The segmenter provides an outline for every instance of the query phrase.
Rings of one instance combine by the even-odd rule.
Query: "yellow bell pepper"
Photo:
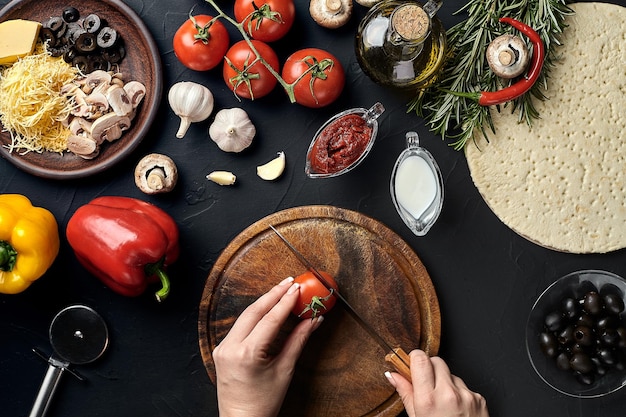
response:
[[[22,292],[45,273],[52,264],[58,254],[60,245],[58,226],[56,220],[51,212],[41,207],[34,207],[26,196],[16,194],[0,194],[0,293],[13,294]]]

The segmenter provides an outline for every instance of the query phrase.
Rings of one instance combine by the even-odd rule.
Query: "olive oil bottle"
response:
[[[372,7],[360,23],[356,34],[355,50],[358,62],[362,69],[373,81],[382,85],[414,90],[426,88],[434,82],[444,62],[446,54],[446,34],[441,22],[434,14],[441,6],[443,0],[430,0],[425,4],[416,1],[384,0]]]

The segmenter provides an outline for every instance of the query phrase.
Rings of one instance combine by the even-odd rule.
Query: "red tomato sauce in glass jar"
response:
[[[325,174],[337,172],[349,166],[357,160],[364,152],[372,136],[372,128],[367,122],[361,114],[348,114],[337,119],[322,130],[315,142],[309,156],[311,168],[316,173],[321,173]]]

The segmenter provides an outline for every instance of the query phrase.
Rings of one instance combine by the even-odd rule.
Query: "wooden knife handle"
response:
[[[401,375],[409,381],[411,381],[411,375],[409,366],[410,362],[410,357],[403,349],[398,347],[392,350],[394,351],[388,353],[385,357],[386,362],[391,363],[400,375]]]

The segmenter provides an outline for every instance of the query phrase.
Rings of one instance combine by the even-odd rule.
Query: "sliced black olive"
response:
[[[583,309],[589,314],[593,315],[593,316],[597,315],[601,313],[604,306],[603,300],[599,293],[595,291],[591,291],[584,295],[583,302]]]
[[[62,15],[62,19],[66,22],[68,23],[75,22],[79,19],[80,15],[79,11],[76,8],[72,7],[68,7],[63,10]]]
[[[111,47],[115,45],[117,41],[118,36],[117,31],[110,27],[107,26],[102,28],[102,29],[98,34],[97,39],[97,43],[100,48],[106,49]]]
[[[71,22],[73,23],[69,23],[66,32],[65,37],[69,43],[75,43],[78,38],[81,34],[86,32],[79,23],[75,22]]]
[[[70,49],[68,44],[61,44],[60,45],[56,47],[48,48],[48,50],[52,57],[61,57]]]
[[[107,71],[110,69],[111,65],[108,61],[101,56],[99,55],[92,55],[90,56],[89,57],[90,67],[92,71],[101,70]]]
[[[45,27],[40,28],[39,37],[41,39],[43,43],[47,43],[48,46],[52,47],[56,46],[57,42],[57,37],[52,29]]]
[[[89,59],[87,56],[83,55],[77,55],[72,61],[72,66],[76,67],[81,72],[84,74],[91,72],[90,70],[90,66]]]
[[[56,17],[56,16],[50,18],[42,24],[42,27],[50,29],[56,33],[58,33],[63,30],[64,32],[64,28],[66,24],[61,17]]]
[[[102,22],[100,17],[96,14],[91,14],[84,18],[83,23],[83,28],[89,33],[98,33],[100,30],[102,26]]]
[[[625,306],[622,297],[615,294],[610,293],[603,296],[603,300],[605,309],[611,314],[617,315],[624,311]]]
[[[63,58],[65,62],[70,63],[79,55],[74,47],[68,47],[67,51],[63,54]]]
[[[103,50],[101,55],[108,61],[112,64],[116,64],[120,62],[124,58],[126,53],[125,48],[122,44],[117,45],[117,46]]]
[[[76,41],[75,47],[78,52],[85,53],[91,52],[95,50],[97,46],[96,39],[95,35],[90,33],[82,33]]]

